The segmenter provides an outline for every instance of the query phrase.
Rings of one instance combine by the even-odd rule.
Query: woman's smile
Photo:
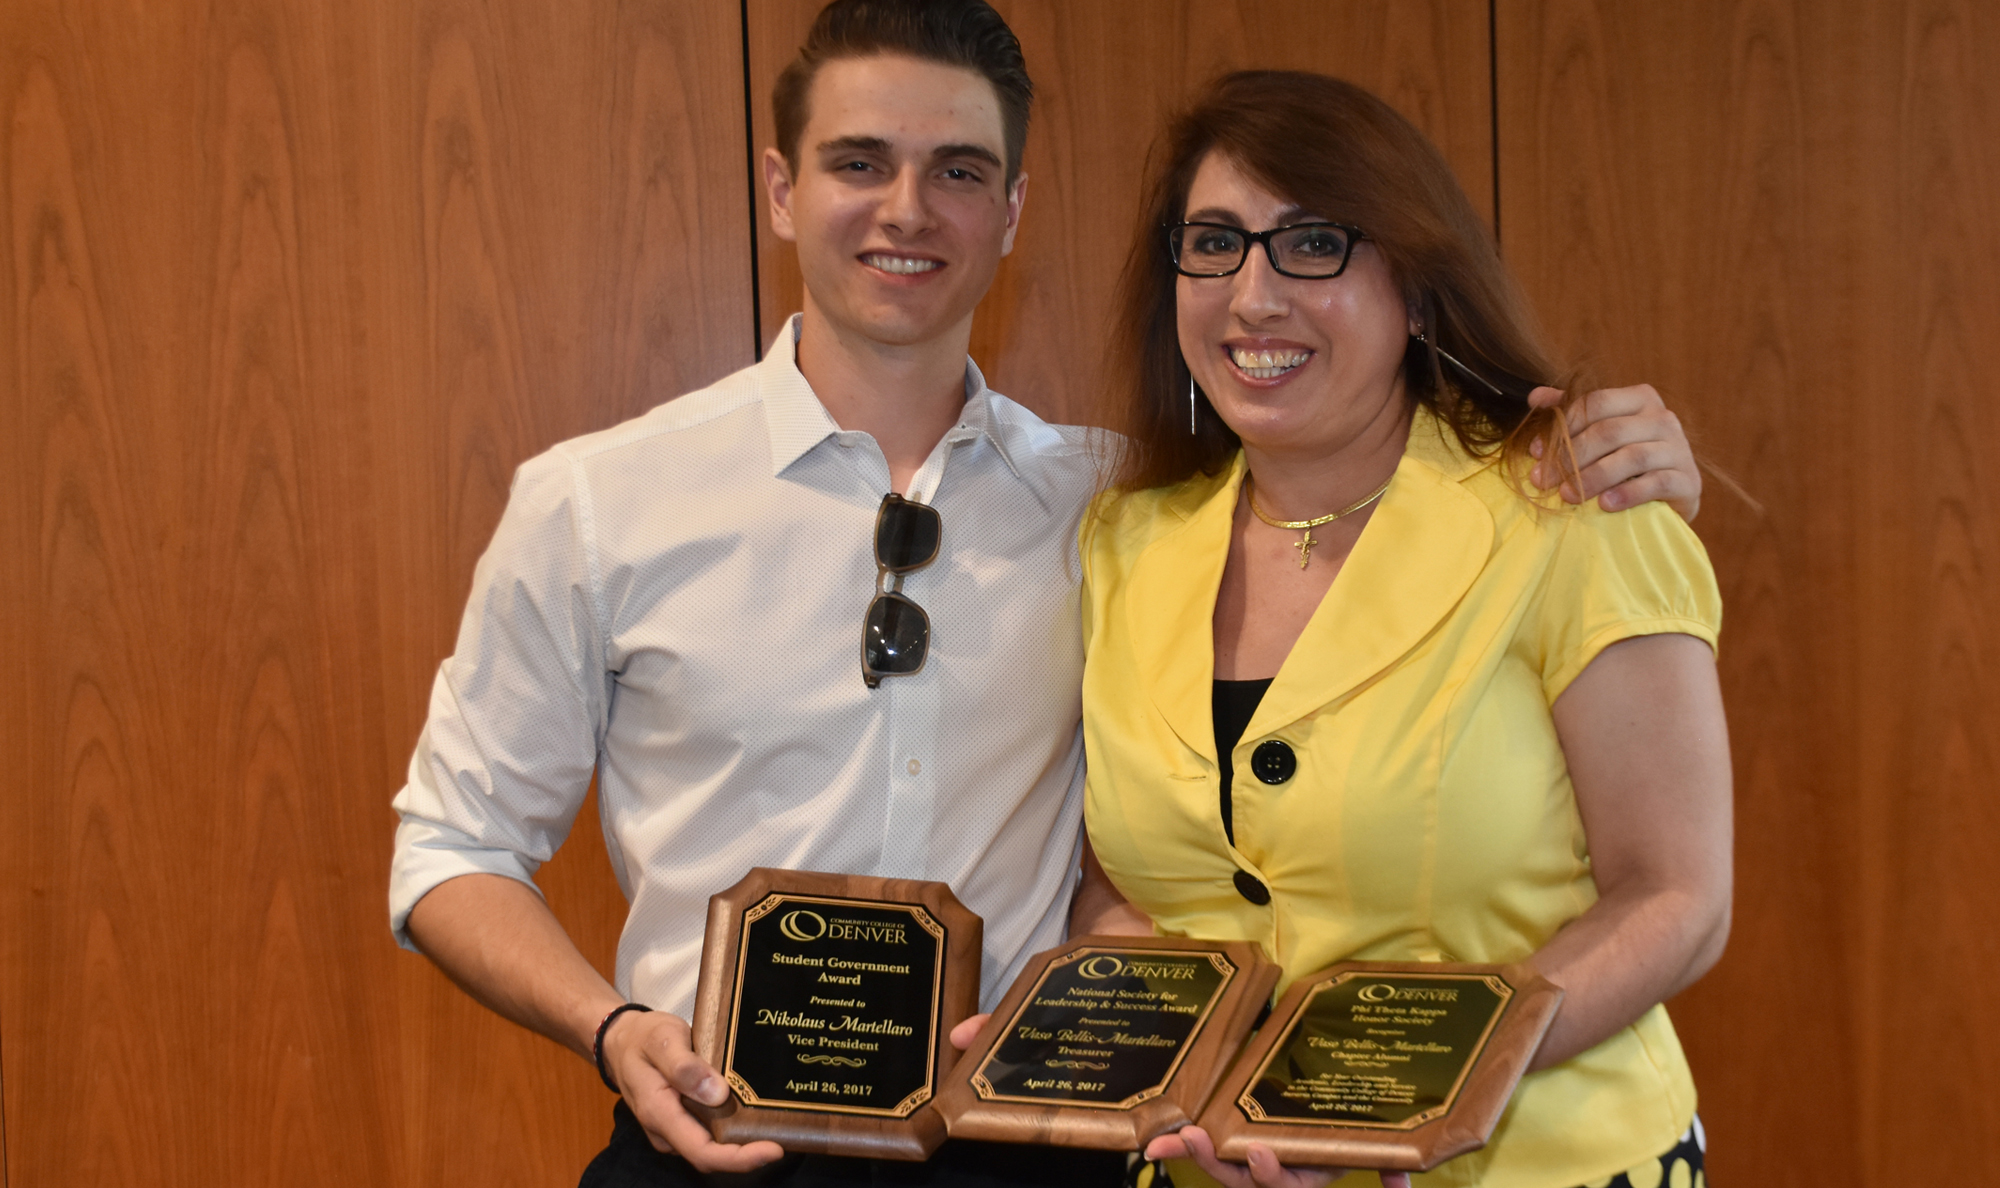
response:
[[[1316,352],[1308,348],[1294,344],[1262,343],[1232,343],[1224,343],[1224,352],[1241,378],[1252,383],[1260,383],[1279,380],[1291,375],[1313,358]]]

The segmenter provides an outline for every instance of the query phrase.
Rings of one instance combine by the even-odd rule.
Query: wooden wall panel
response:
[[[112,0],[15,0],[0,25],[0,443],[8,510],[0,522],[0,749],[13,758],[0,800],[0,1169],[11,1183],[563,1183],[602,1139],[608,1097],[574,1058],[485,1014],[385,935],[382,908],[393,792],[514,465],[555,440],[613,422],[749,361],[754,342],[738,3],[643,0],[571,11],[512,0],[144,6]],[[1883,1181],[1908,1167],[1978,1180],[2000,1112],[2000,1031],[1982,1008],[2000,957],[1981,860],[2000,838],[1994,798],[1996,339],[2000,316],[2000,109],[1981,71],[2000,51],[1996,17],[1974,0],[1718,0],[1671,8],[1557,0],[1470,1],[1007,0],[1039,85],[1025,230],[975,325],[974,350],[999,386],[1056,420],[1094,420],[1101,346],[1146,148],[1166,111],[1209,74],[1248,64],[1331,70],[1380,90],[1442,144],[1562,341],[1616,380],[1652,379],[1767,505],[1761,515],[1714,492],[1700,523],[1730,602],[1723,661],[1739,774],[1739,913],[1730,955],[1676,1006],[1727,1182]],[[588,954],[608,968],[622,912],[590,811],[541,882]],[[755,144],[769,143],[767,92],[820,0],[749,0]],[[759,255],[763,335],[798,303],[796,267],[765,230]],[[1498,46],[1498,169],[1488,52]]]
[[[21,1184],[544,1184],[572,1179],[606,1134],[609,1097],[575,1058],[486,1014],[388,939],[384,909],[393,794],[515,464],[554,441],[617,421],[750,361],[754,348],[738,4],[730,0],[643,0],[584,9],[461,0],[138,5],[109,0],[17,0],[0,11],[0,400],[7,506],[0,577],[0,747],[11,759],[0,801],[0,1038],[6,1174]],[[590,815],[541,881],[588,953],[608,966],[623,910]]]
[[[1020,38],[1038,90],[1025,164],[1030,181],[1022,229],[975,321],[972,351],[993,385],[1054,421],[1100,423],[1096,407],[1113,289],[1128,248],[1148,146],[1169,112],[1203,81],[1226,70],[1249,67],[1308,69],[1340,75],[1379,91],[1439,143],[1480,207],[1490,207],[1492,188],[1488,6],[1481,0],[1234,0],[994,0]],[[773,144],[768,92],[822,6],[820,0],[748,0],[755,145]],[[800,303],[800,280],[791,246],[775,240],[761,211],[758,219],[762,322],[766,338]]]
[[[2000,969],[2000,892],[1987,874],[2000,834],[1995,753],[2000,485],[2000,228],[2000,96],[1987,80],[2000,49],[2000,12],[1972,0],[1737,0],[1666,6],[1568,0],[1504,0],[1497,6],[1502,237],[1506,253],[1565,344],[1600,360],[1609,378],[1657,382],[1713,452],[1766,504],[1763,515],[1714,490],[1697,525],[1718,567],[1728,608],[1721,655],[1738,776],[1738,895],[1732,946],[1716,971],[1672,1006],[1701,1085],[1717,1184],[1887,1183],[1912,1169],[1958,1183],[1992,1180],[2000,1115],[2000,1025],[1990,1010]]]

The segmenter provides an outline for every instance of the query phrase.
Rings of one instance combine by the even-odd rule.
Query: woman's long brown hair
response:
[[[1171,484],[1224,467],[1241,443],[1203,398],[1198,403],[1197,429],[1189,433],[1189,370],[1180,350],[1176,325],[1176,275],[1167,246],[1167,229],[1182,220],[1194,174],[1208,153],[1221,152],[1270,191],[1325,219],[1358,226],[1381,253],[1427,341],[1410,340],[1402,375],[1410,397],[1436,411],[1469,452],[1524,451],[1531,436],[1552,421],[1563,454],[1562,417],[1530,408],[1526,397],[1538,385],[1566,386],[1540,339],[1527,305],[1500,260],[1496,245],[1440,153],[1410,122],[1365,89],[1335,78],[1301,72],[1245,71],[1220,77],[1173,121],[1154,150],[1141,220],[1120,283],[1117,357],[1130,363],[1111,391],[1123,403],[1106,418],[1128,438],[1111,481],[1126,492]],[[1450,354],[1493,388],[1450,367],[1434,347]]]

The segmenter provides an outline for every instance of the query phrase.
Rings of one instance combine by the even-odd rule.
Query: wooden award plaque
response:
[[[953,1137],[1127,1151],[1191,1122],[1268,1001],[1280,972],[1253,942],[1200,942],[1178,938],[1087,936],[1033,957],[945,1083],[937,1103]]]
[[[755,868],[737,885],[711,898],[692,1030],[695,1052],[723,1075],[732,1095],[718,1108],[687,1102],[721,1142],[775,1141],[787,1151],[916,1160],[927,1159],[947,1135],[933,1102],[941,1078],[957,1055],[947,1039],[951,1026],[976,1012],[983,925],[942,883]]]
[[[1333,966],[1292,984],[1238,1060],[1199,1120],[1224,1160],[1243,1161],[1251,1141],[1266,1142],[1285,1165],[1423,1171],[1485,1144],[1555,1015],[1563,992],[1526,965],[1352,962]]]

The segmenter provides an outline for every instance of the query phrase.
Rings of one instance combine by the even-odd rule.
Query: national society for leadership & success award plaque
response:
[[[957,1054],[948,1043],[949,1028],[976,1011],[983,924],[942,883],[755,868],[737,885],[711,898],[692,1032],[696,1053],[724,1076],[731,1095],[716,1109],[689,1104],[722,1143],[774,1140],[788,1151],[916,1160],[927,1158],[945,1138],[946,1128],[934,1105],[938,1082]]]
[[[1553,1019],[1563,992],[1527,966],[1357,962],[1337,965],[1293,983],[1245,1050],[1200,1118],[1223,1160],[1243,1161],[1252,1141],[1267,1143],[1285,1165],[1422,1171],[1485,1144]]]
[[[1270,997],[1279,972],[1252,942],[1198,942],[1177,938],[1086,936],[1032,959],[946,1082],[937,1102],[953,1137],[1128,1151],[1191,1122]]]

